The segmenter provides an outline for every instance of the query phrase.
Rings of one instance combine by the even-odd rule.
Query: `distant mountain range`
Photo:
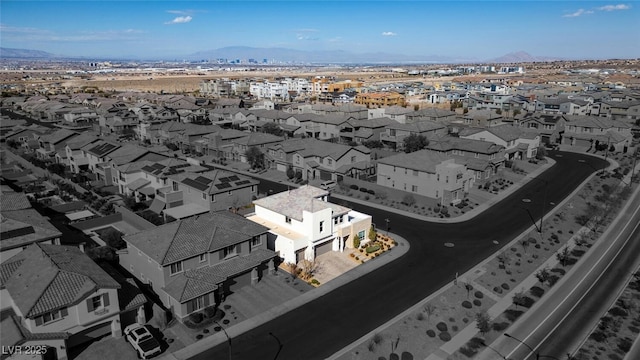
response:
[[[491,60],[488,60],[488,62],[497,63],[513,63],[536,62],[557,61],[560,60],[567,60],[567,59],[555,57],[543,56],[533,56],[526,52],[522,51],[513,52]]]
[[[438,63],[467,61],[470,59],[456,59],[451,57],[438,55],[422,56],[410,56],[402,54],[381,52],[371,53],[355,53],[341,50],[321,51],[307,51],[284,48],[258,48],[252,47],[236,46],[198,52],[185,57],[190,60],[205,60],[226,59],[230,61],[236,59],[254,59],[260,63],[264,59],[286,62],[301,63],[398,63],[427,62]]]
[[[539,56],[533,56],[523,51],[510,53],[497,58],[484,61],[470,58],[457,58],[439,55],[419,56],[410,56],[402,54],[381,52],[371,53],[355,53],[341,50],[323,51],[307,51],[284,48],[263,48],[236,46],[198,52],[184,56],[174,56],[175,59],[183,59],[193,61],[205,61],[214,62],[218,59],[225,59],[231,61],[236,59],[243,60],[254,59],[257,63],[262,63],[264,58],[270,61],[294,63],[341,64],[368,64],[435,63],[511,63],[553,61],[567,59]],[[62,58],[73,59],[73,57],[52,54],[44,51],[24,49],[0,48],[0,59],[47,59]],[[84,56],[75,58],[90,59],[90,57]]]
[[[44,51],[23,49],[17,49],[0,47],[0,58],[11,58],[34,59],[43,59],[52,58],[57,57],[50,53]]]

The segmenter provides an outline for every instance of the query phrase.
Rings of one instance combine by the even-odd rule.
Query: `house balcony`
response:
[[[171,186],[157,189],[156,190],[156,196],[164,200],[164,202],[168,204],[171,203],[175,202],[180,201],[183,199],[183,192],[181,191],[173,191]]]

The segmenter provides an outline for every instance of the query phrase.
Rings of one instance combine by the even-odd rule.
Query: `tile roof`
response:
[[[3,192],[0,197],[0,211],[2,212],[7,211],[27,209],[32,207],[27,197],[24,193],[5,193]]]
[[[251,239],[253,237],[267,232],[268,228],[254,223],[241,216],[222,211],[200,215],[177,221],[131,235],[125,236],[124,240],[131,244],[162,265],[166,265],[210,251],[214,251],[221,248]]]
[[[25,246],[34,242],[38,242],[60,237],[63,234],[49,222],[46,218],[41,215],[34,209],[21,209],[23,210],[6,211],[2,211],[0,215],[0,250],[5,250]]]
[[[3,342],[3,346],[18,346],[28,341],[60,339],[66,339],[69,335],[65,332],[60,332],[56,333],[52,332],[48,333],[32,333],[21,324],[19,319],[15,314],[13,310],[5,310],[0,316],[0,333],[2,334]]]
[[[433,151],[446,152],[453,150],[458,150],[471,152],[475,152],[483,154],[494,154],[502,151],[505,147],[486,141],[454,137],[446,135],[444,136],[436,136],[428,138],[429,143],[425,148]]]
[[[264,249],[255,249],[249,254],[232,258],[212,266],[186,271],[176,276],[163,288],[165,292],[178,301],[182,303],[192,299],[209,293],[215,290],[226,280],[249,270],[275,257],[276,253],[270,250]]]
[[[378,163],[410,169],[417,170],[429,173],[435,174],[436,170],[436,166],[447,160],[453,159],[453,158],[447,155],[427,150],[421,150],[410,153],[403,153],[383,158],[378,160]],[[456,158],[454,162],[461,163]]]
[[[3,270],[2,282],[0,286],[8,291],[16,305],[26,317],[31,318],[62,307],[73,305],[84,299],[87,295],[100,288],[120,289],[120,285],[85,254],[75,247],[69,246],[42,244],[33,244],[4,262],[0,266]]]
[[[96,144],[90,144],[85,146],[87,152],[94,155],[98,157],[102,157],[114,151],[120,147],[120,145],[110,143],[105,141],[101,141]]]

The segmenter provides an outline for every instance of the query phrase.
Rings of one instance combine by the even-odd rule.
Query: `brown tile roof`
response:
[[[59,339],[65,339],[69,336],[66,332],[52,333],[32,333],[27,329],[21,325],[20,321],[13,311],[14,310],[9,310],[0,314],[0,332],[2,335],[4,346],[17,346],[23,344],[28,341]]]
[[[123,239],[162,265],[166,265],[207,252],[212,251],[247,240],[253,237],[267,232],[268,228],[255,223],[240,216],[223,211],[221,212],[209,213],[166,224],[149,230],[126,236]]]
[[[2,193],[0,197],[0,211],[7,211],[27,209],[32,207],[27,197],[24,193]]]
[[[193,270],[189,270],[174,277],[174,279],[163,288],[166,293],[181,303],[206,294],[215,290],[226,280],[250,270],[255,267],[275,257],[276,253],[270,250],[264,249],[257,249],[246,255],[236,257],[222,262],[210,267],[206,267]]]
[[[1,288],[6,288],[16,305],[26,317],[31,318],[62,307],[73,305],[84,299],[87,295],[100,288],[120,289],[120,285],[85,254],[75,247],[44,244],[34,244],[0,264],[2,276]]]

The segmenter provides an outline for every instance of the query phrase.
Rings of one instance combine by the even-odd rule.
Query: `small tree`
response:
[[[545,147],[543,145],[539,145],[541,146],[538,146],[536,154],[536,159],[541,160],[542,160],[547,156],[547,152]]]
[[[546,268],[544,268],[535,273],[535,275],[540,282],[542,285],[550,279],[550,273],[548,269]]]
[[[425,148],[429,143],[426,137],[422,135],[412,134],[403,139],[404,149],[405,153],[409,153],[417,151]]]
[[[434,314],[436,312],[437,308],[436,306],[430,303],[429,303],[424,306],[424,310],[427,315],[428,321],[430,321],[430,316]]]
[[[354,248],[359,248],[360,246],[361,240],[359,235],[357,234],[356,233],[353,239],[353,244]]]
[[[314,260],[309,260],[305,259],[301,261],[301,265],[300,267],[301,271],[301,275],[303,279],[307,280],[311,279],[317,270],[318,268],[318,263]]]
[[[523,306],[525,302],[525,295],[523,291],[521,291],[514,294],[512,299],[513,303],[516,307],[516,310],[518,306]]]
[[[556,258],[560,261],[563,267],[565,267],[568,260],[569,260],[570,256],[569,248],[566,245],[561,251],[556,254]]]
[[[264,155],[260,149],[258,147],[252,146],[247,149],[245,153],[247,160],[253,169],[260,169],[264,168]]]
[[[295,175],[295,179],[299,181],[301,180],[303,175],[301,170],[297,169],[299,170],[296,170]]]
[[[295,175],[295,172],[291,166],[289,166],[286,171],[286,176],[287,174],[288,179],[293,179]]]
[[[520,242],[521,245],[525,254],[526,254],[527,248],[529,244],[529,239],[522,239]]]
[[[278,136],[282,136],[284,133],[283,129],[281,127],[274,123],[265,123],[262,128],[263,132],[274,135]]]
[[[289,271],[290,271],[291,277],[293,279],[295,279],[298,275],[298,265],[294,262],[290,262],[286,264]]]
[[[467,292],[467,297],[468,299],[470,295],[470,291],[473,290],[473,286],[470,284],[465,282],[464,285],[464,287]]]
[[[491,330],[491,321],[489,315],[484,311],[482,312],[476,313],[476,324],[477,328],[481,333],[483,336]]]
[[[377,234],[373,225],[372,225],[369,230],[368,236],[369,240],[374,241],[377,239]]]
[[[406,194],[403,198],[402,202],[408,206],[412,206],[414,205],[416,201],[414,197],[410,194]]]
[[[117,250],[122,249],[126,247],[126,242],[122,238],[122,234],[114,228],[109,228],[103,233],[101,237],[105,242],[109,246]]]

